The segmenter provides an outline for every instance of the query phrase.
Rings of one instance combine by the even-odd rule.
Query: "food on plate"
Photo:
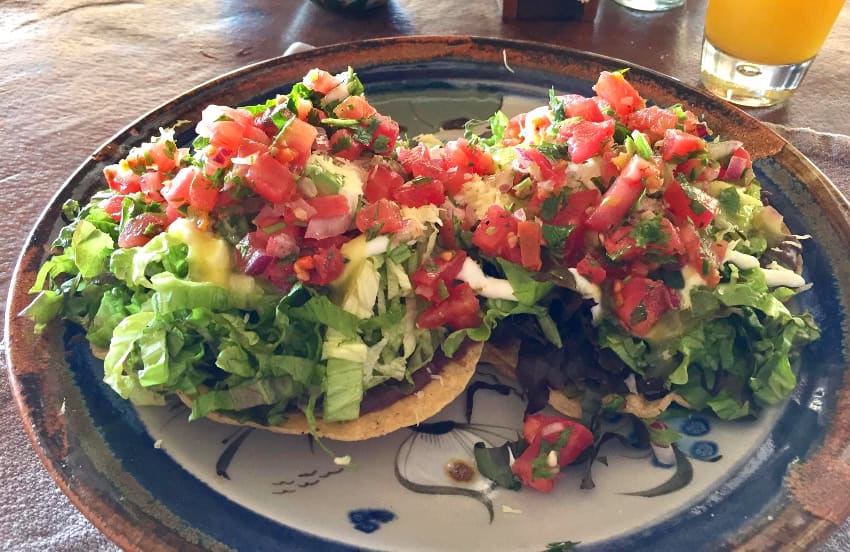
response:
[[[531,412],[547,403],[577,419],[605,408],[652,420],[674,403],[693,410],[709,410],[725,420],[757,414],[760,409],[785,399],[797,383],[790,362],[802,346],[820,336],[810,314],[794,315],[785,303],[808,286],[802,276],[802,237],[791,234],[779,212],[767,204],[743,143],[714,136],[706,124],[681,106],[648,106],[620,72],[601,74],[593,98],[551,93],[549,104],[509,119],[500,116],[490,122],[496,138],[478,140],[495,160],[511,159],[511,164],[525,179],[511,190],[522,188],[524,218],[540,220],[546,247],[539,279],[573,291],[549,296],[545,301],[565,346],[555,348],[540,327],[519,315],[502,323],[483,356],[517,377],[528,394]]]
[[[480,357],[518,380],[528,398],[524,450],[512,467],[523,482],[547,491],[561,467],[574,461],[593,443],[593,417],[605,411],[634,415],[649,427],[672,404],[733,420],[785,399],[797,383],[790,362],[819,333],[810,314],[794,315],[786,303],[808,287],[802,276],[801,236],[794,236],[765,199],[743,143],[714,136],[706,123],[680,105],[651,107],[619,72],[602,72],[590,98],[551,92],[548,104],[510,118],[499,111],[487,121],[469,121],[463,138],[443,142],[435,136],[403,137],[396,122],[376,111],[352,69],[337,76],[315,68],[288,92],[259,105],[236,108],[213,105],[204,109],[190,149],[167,128],[103,171],[109,187],[83,205],[70,200],[62,210],[69,222],[54,242],[55,254],[40,270],[32,291],[39,294],[25,312],[41,328],[56,317],[82,325],[92,346],[104,350],[105,383],[137,404],[161,404],[167,394],[177,393],[199,418],[346,440],[374,437],[425,420],[462,392]],[[548,403],[574,420],[534,415]]]

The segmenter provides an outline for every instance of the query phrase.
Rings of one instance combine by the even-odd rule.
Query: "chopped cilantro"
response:
[[[366,120],[367,126],[360,126],[354,130],[353,135],[354,140],[368,146],[372,141],[375,132],[380,121],[376,118],[371,118]]]
[[[443,280],[439,280],[438,285],[438,295],[441,300],[446,300],[449,296],[449,292],[445,283]]]
[[[413,178],[410,182],[410,184],[415,185],[419,185],[427,183],[432,181],[433,179],[432,177],[424,176],[420,176]]]
[[[669,235],[664,231],[664,227],[662,223],[662,216],[659,215],[651,219],[641,221],[634,225],[629,235],[636,240],[637,247],[644,247],[650,244],[662,246],[666,244],[669,239]]]
[[[335,140],[331,147],[331,153],[335,154],[345,150],[352,146],[352,139],[348,136],[341,136]]]
[[[544,224],[542,226],[542,234],[546,242],[548,247],[556,256],[561,257],[563,249],[566,240],[576,227],[573,225],[559,226]]]
[[[621,145],[625,144],[626,140],[630,138],[629,134],[630,134],[628,127],[618,122],[615,123],[615,128],[613,137],[616,143],[621,144]],[[614,115],[611,112],[610,115]]]
[[[560,208],[560,196],[551,196],[545,199],[541,207],[541,218],[544,220],[551,220],[556,215]]]
[[[564,102],[556,96],[554,87],[551,87],[549,91],[549,104],[553,114],[553,122],[557,123],[566,119]]]
[[[379,154],[389,152],[389,137],[383,134],[376,137],[372,146],[374,152]]]
[[[565,160],[569,161],[570,157],[568,149],[568,144],[564,143],[562,144],[558,144],[546,142],[543,142],[536,146],[539,151],[546,156],[554,160]]]

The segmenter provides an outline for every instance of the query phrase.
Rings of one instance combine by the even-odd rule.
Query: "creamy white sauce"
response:
[[[588,280],[578,273],[577,268],[568,268],[569,272],[573,275],[576,287],[576,291],[584,298],[594,300],[597,304],[601,303],[601,288],[597,285]]]
[[[768,287],[779,287],[798,288],[803,287],[806,283],[803,277],[798,274],[773,262],[769,267],[762,269]]]
[[[684,283],[683,289],[677,290],[680,298],[680,309],[691,309],[691,297],[690,299],[691,290],[703,286],[705,282],[701,275],[691,266],[684,266],[681,272]]]
[[[457,277],[460,280],[468,283],[473,290],[479,295],[489,298],[496,299],[502,299],[516,301],[513,289],[508,280],[496,278],[485,275],[480,266],[473,260],[467,257]]]
[[[758,268],[760,265],[758,258],[750,255],[735,251],[730,248],[729,247],[723,260],[724,263],[728,262],[735,265],[740,268],[745,269],[749,269]]]

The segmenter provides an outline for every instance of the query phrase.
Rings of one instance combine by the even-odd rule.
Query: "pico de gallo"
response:
[[[252,107],[207,106],[190,145],[177,142],[174,129],[165,129],[103,171],[108,187],[85,204],[70,200],[62,210],[69,222],[54,243],[55,254],[41,269],[31,292],[39,294],[25,312],[41,328],[57,316],[81,325],[93,347],[105,350],[105,383],[138,404],[161,404],[165,395],[178,391],[194,396],[193,419],[215,411],[274,425],[295,409],[331,422],[357,419],[365,392],[380,385],[409,386],[414,372],[427,368],[439,348],[450,358],[466,339],[486,341],[507,330],[523,336],[549,359],[548,368],[521,379],[531,402],[524,435],[528,446],[512,468],[524,483],[547,492],[560,468],[574,461],[594,441],[588,429],[576,421],[532,416],[542,406],[534,394],[555,389],[571,394],[680,394],[694,410],[710,409],[727,420],[751,414],[786,397],[796,383],[789,363],[801,346],[819,335],[810,315],[793,315],[784,303],[807,285],[799,274],[800,242],[784,227],[781,214],[761,200],[760,187],[744,144],[714,137],[705,122],[681,106],[649,106],[619,71],[601,73],[592,98],[551,93],[548,104],[510,118],[499,111],[487,122],[469,121],[464,137],[444,143],[432,136],[400,136],[399,124],[371,106],[353,70],[336,75],[314,68],[289,92]]]

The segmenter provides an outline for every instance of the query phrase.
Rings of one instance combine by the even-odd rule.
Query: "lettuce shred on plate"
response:
[[[71,200],[62,209],[68,223],[53,243],[54,254],[43,266],[31,291],[38,294],[24,313],[41,329],[56,317],[81,325],[94,349],[104,351],[105,382],[123,397],[140,404],[161,404],[165,395],[179,391],[193,397],[192,418],[220,410],[267,424],[278,423],[294,410],[336,421],[357,419],[365,392],[383,384],[411,390],[413,373],[427,367],[439,348],[450,358],[466,338],[482,342],[522,336],[518,376],[529,395],[530,410],[541,409],[552,389],[571,397],[640,395],[651,401],[674,393],[693,410],[709,409],[725,420],[750,415],[785,398],[796,385],[791,363],[801,346],[819,336],[810,314],[794,315],[786,302],[808,286],[800,275],[801,246],[775,209],[763,203],[748,153],[742,143],[713,136],[707,125],[680,105],[650,108],[620,72],[601,74],[592,98],[551,93],[548,104],[512,118],[498,111],[488,122],[469,122],[464,138],[443,142],[433,136],[399,137],[399,125],[370,106],[353,70],[335,76],[314,68],[290,92],[259,105],[237,108],[211,105],[203,111],[191,148],[175,142],[173,129],[165,129],[104,171],[108,187],[84,204]]]

